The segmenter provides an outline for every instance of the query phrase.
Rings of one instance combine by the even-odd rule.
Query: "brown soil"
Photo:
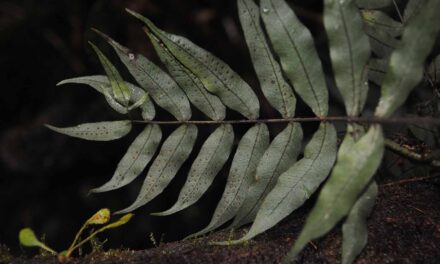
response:
[[[368,223],[369,229],[369,240],[366,248],[355,263],[440,263],[440,180],[427,181],[409,182],[391,185],[381,185],[379,199]],[[82,258],[74,258],[67,262],[72,264],[81,263],[204,263],[279,263],[294,242],[304,221],[304,213],[299,212],[277,226],[270,231],[246,244],[234,246],[210,246],[207,242],[225,240],[240,236],[245,230],[239,230],[232,234],[228,232],[217,232],[207,236],[193,240],[172,242],[163,244],[156,248],[140,251],[116,250],[94,253]],[[295,263],[340,263],[341,239],[340,230],[336,229],[325,237],[310,244],[302,253]],[[36,257],[32,259],[18,259],[9,263],[59,263],[55,257]]]

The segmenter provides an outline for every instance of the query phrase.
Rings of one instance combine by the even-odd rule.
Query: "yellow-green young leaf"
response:
[[[172,53],[168,51],[160,40],[152,34],[147,29],[146,32],[150,39],[158,55],[176,81],[186,94],[193,105],[210,118],[214,120],[224,120],[226,113],[226,108],[218,97],[208,92],[199,78],[195,75],[184,65],[176,59]]]
[[[390,17],[385,13],[381,11],[375,10],[363,10],[362,9],[361,14],[365,23],[370,26],[377,29],[387,33],[390,35],[394,37],[401,35],[403,28],[403,24],[397,21],[396,21]]]
[[[433,46],[440,28],[440,17],[438,13],[440,9],[440,1],[436,0],[428,0],[422,7],[424,11],[418,14],[410,20],[404,30],[402,38],[398,47],[391,56],[388,70],[383,82],[380,100],[375,115],[381,117],[388,117],[392,115],[396,109],[404,103],[411,90],[422,80],[425,61]]]
[[[137,137],[130,146],[118,165],[114,174],[110,181],[99,187],[91,190],[92,193],[104,192],[120,188],[132,182],[137,177],[138,177],[153,157],[160,143],[162,136],[161,128],[157,125],[147,125],[141,133]]]
[[[336,130],[332,124],[325,123],[321,123],[319,128],[305,148],[304,157],[298,161],[280,176],[277,183],[264,200],[255,218],[255,220],[247,234],[236,242],[237,243],[248,240],[276,225],[280,221],[286,217],[303,204],[316,190],[328,175],[333,165],[336,158],[337,144]]]
[[[137,198],[134,203],[127,208],[115,213],[119,214],[129,212],[134,210],[144,205],[160,194],[171,181],[177,173],[180,168],[189,156],[193,148],[197,135],[197,126],[190,124],[192,125],[182,125],[175,130],[164,142],[158,155],[152,164],[150,168]]]
[[[146,102],[148,97],[147,96],[146,94],[142,96],[139,100],[135,102],[131,105],[128,107],[128,111],[130,111],[139,107]]]
[[[286,118],[294,116],[296,104],[296,99],[292,89],[288,83],[283,77],[281,68],[271,51],[263,30],[260,19],[260,12],[259,7],[255,4],[253,0],[238,0],[237,2],[240,21],[251,57],[262,91],[269,102],[282,116]]]
[[[97,212],[90,218],[87,220],[86,224],[94,224],[98,225],[107,223],[110,219],[111,214],[109,209],[108,208],[104,208],[102,209],[101,209]]]
[[[282,68],[295,90],[300,96],[311,108],[316,116],[325,116],[328,112],[328,94],[321,62],[318,56],[312,36],[310,32],[299,20],[293,11],[284,0],[260,0],[260,6],[261,16],[273,47],[280,59]]]
[[[324,23],[328,38],[329,38],[330,54],[336,84],[344,100],[347,115],[352,116],[356,116],[360,114],[364,106],[366,99],[368,90],[367,73],[367,63],[370,56],[370,47],[367,35],[363,32],[363,22],[358,9],[353,0],[324,0]]]
[[[50,248],[40,241],[37,238],[34,233],[32,229],[28,228],[25,228],[20,230],[19,235],[19,240],[21,245],[28,247],[39,247],[53,254],[58,254],[54,250]]]
[[[369,64],[369,72],[368,76],[369,80],[378,85],[379,87],[382,83],[385,75],[388,67],[388,60],[384,59],[370,59]]]
[[[165,72],[145,57],[139,54],[132,52],[127,48],[121,45],[106,35],[96,30],[95,31],[99,34],[111,45],[121,60],[135,79],[143,89],[145,89],[157,104],[172,114],[177,120],[188,120],[191,116],[191,111],[189,101],[185,94],[175,81]]]
[[[56,85],[71,84],[69,83],[84,84],[89,85],[97,91],[103,94],[111,107],[116,111],[122,114],[127,114],[129,109],[116,101],[112,95],[112,90],[110,82],[107,76],[103,75],[93,75],[67,79],[60,82]],[[149,96],[139,87],[127,82],[125,82],[130,92],[131,97],[129,101],[135,104],[141,103],[139,106],[142,110],[142,116],[144,120],[150,120],[154,119],[155,115],[155,109],[153,104]],[[129,107],[133,109],[133,106]]]
[[[343,218],[348,215],[350,210],[375,173],[381,162],[384,150],[384,139],[382,129],[380,125],[372,125],[367,132],[356,141],[350,133],[347,133],[339,149],[337,160],[330,177],[322,189],[315,205],[307,218],[300,235],[293,248],[288,255],[287,260],[293,259],[305,246],[308,242],[325,234],[329,231]]]
[[[296,123],[289,123],[285,129],[275,137],[263,155],[257,167],[255,177],[250,187],[233,223],[231,227],[237,227],[253,221],[257,212],[259,209],[261,204],[267,195],[272,189],[276,183],[279,176],[289,168],[296,160],[301,148],[301,144],[303,133],[300,125]]]
[[[167,33],[159,29],[148,19],[132,11],[126,10],[132,15],[144,22],[152,34],[158,38],[164,46],[176,59],[196,76],[203,84],[208,91],[218,96],[226,106],[238,112],[249,119],[257,119],[259,116],[259,110],[260,108],[258,99],[256,95],[248,84],[224,62],[209,52],[196,45],[187,39],[183,37]]]
[[[130,132],[132,126],[131,121],[127,120],[123,120],[119,121],[113,121],[90,123],[86,123],[78,125],[73,127],[69,127],[61,128],[50,125],[44,125],[48,128],[56,132],[70,136],[87,140],[98,141],[108,141],[118,139],[124,136]]]
[[[41,246],[42,242],[38,240],[35,234],[32,229],[28,228],[23,228],[25,229],[20,230],[19,235],[19,240],[21,245],[28,247],[37,247]]]
[[[359,8],[368,9],[379,9],[390,6],[391,5],[393,0],[355,0],[356,4]]]
[[[211,220],[207,227],[191,236],[195,236],[206,233],[217,228],[234,217],[244,201],[248,188],[253,181],[258,163],[269,144],[269,132],[267,126],[264,124],[256,124],[246,132],[240,141],[233,159],[226,185],[221,199],[218,204]]]
[[[372,210],[373,209],[378,192],[378,188],[376,182],[373,181],[356,202],[350,211],[347,218],[344,223],[342,229],[343,234],[342,255],[342,264],[348,264],[353,263],[355,259],[363,249],[367,243],[368,235],[367,225],[366,221]]]
[[[125,224],[129,222],[134,215],[135,214],[129,213],[123,216],[118,220],[105,226],[99,230],[100,232],[105,230],[110,229],[116,228]]]
[[[121,76],[115,67],[108,59],[93,43],[89,42],[92,47],[96,53],[109,79],[112,89],[115,100],[127,106],[130,99],[130,92],[127,86],[123,80]]]
[[[231,152],[234,139],[234,134],[232,126],[228,124],[220,125],[208,138],[204,143],[198,155],[194,161],[188,174],[188,177],[180,192],[177,202],[169,209],[163,212],[152,214],[160,216],[167,215],[177,212],[186,208],[193,204],[201,198],[213,181],[218,172],[219,172],[227,160]]]

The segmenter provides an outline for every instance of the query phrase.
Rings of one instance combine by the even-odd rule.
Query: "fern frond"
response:
[[[120,214],[130,212],[144,205],[153,199],[162,192],[175,176],[182,165],[189,156],[192,151],[197,135],[197,127],[194,125],[181,125],[165,140],[158,155],[152,164],[138,196],[132,205],[115,213]]]
[[[154,213],[152,215],[163,216],[175,213],[188,207],[198,201],[212,183],[215,177],[222,168],[228,159],[233,147],[234,135],[233,129],[231,125],[228,124],[224,125],[220,125],[208,138],[204,143],[199,153],[195,159],[188,174],[188,177],[180,192],[177,202],[169,209],[160,213]]]
[[[100,187],[93,189],[89,192],[94,193],[104,192],[120,188],[132,182],[142,172],[154,155],[160,143],[162,136],[161,128],[157,125],[147,125],[141,133],[136,138],[130,146],[119,163],[113,176],[110,181],[109,181]]]

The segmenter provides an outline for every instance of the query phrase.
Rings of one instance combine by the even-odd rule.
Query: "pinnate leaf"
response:
[[[363,30],[363,22],[356,6],[353,0],[324,0],[324,25],[329,39],[330,55],[336,84],[344,100],[347,115],[352,116],[356,116],[360,114],[364,106],[366,99],[368,90],[367,73],[367,63],[370,56],[370,47],[367,36]]]
[[[198,155],[194,161],[188,174],[188,177],[180,192],[177,202],[169,209],[163,212],[152,214],[160,216],[168,215],[184,209],[195,203],[206,191],[213,181],[218,172],[219,172],[227,160],[231,152],[234,139],[234,134],[232,126],[228,124],[224,125],[220,125],[208,138],[204,143]]]
[[[157,125],[147,125],[141,133],[136,138],[130,146],[119,163],[112,179],[100,187],[91,190],[92,193],[104,192],[120,188],[132,182],[143,170],[152,158],[156,151],[160,143],[162,137],[161,128]]]
[[[71,84],[69,83],[84,84],[89,85],[97,91],[104,95],[107,101],[112,108],[116,111],[122,114],[127,114],[128,112],[127,107],[123,106],[115,100],[111,93],[111,85],[109,80],[107,76],[103,75],[94,75],[92,76],[85,76],[67,79],[60,82],[56,85]],[[135,103],[141,101],[144,96],[146,96],[145,102],[144,102],[139,106],[142,110],[142,116],[144,120],[150,120],[154,119],[155,114],[155,110],[154,106],[152,102],[145,92],[139,87],[127,82],[125,82],[130,92],[130,102]]]
[[[186,94],[191,103],[207,116],[213,120],[224,120],[226,113],[226,109],[224,105],[218,97],[208,92],[199,78],[195,75],[179,61],[178,61],[176,57],[166,49],[159,39],[146,29],[146,32],[150,39],[158,55],[176,81]]]
[[[305,148],[304,157],[298,161],[280,176],[277,183],[264,200],[256,216],[253,224],[247,234],[239,240],[234,242],[240,242],[248,240],[272,227],[302,205],[316,190],[325,179],[329,173],[335,161],[337,148],[336,143],[337,140],[336,131],[332,124],[322,123],[319,128]]]
[[[115,213],[120,214],[132,211],[144,205],[160,194],[175,176],[182,165],[189,156],[191,152],[197,137],[197,127],[194,125],[181,125],[165,140],[158,155],[152,164],[150,168],[137,198],[134,203],[127,208]]]
[[[329,179],[325,184],[320,193],[316,203],[306,220],[306,222],[293,248],[289,253],[287,259],[292,259],[303,249],[308,242],[325,234],[333,228],[343,217],[347,216],[350,210],[378,168],[382,159],[384,148],[384,136],[380,125],[372,125],[366,133],[357,140],[353,137],[351,133],[347,133],[339,149],[336,163]]]
[[[108,141],[118,139],[124,136],[129,133],[132,127],[131,121],[127,120],[122,120],[120,121],[108,121],[92,123],[86,123],[82,124],[72,127],[67,127],[63,128],[57,127],[50,125],[46,125],[46,127],[56,132],[70,136],[87,140],[98,141]]]
[[[311,108],[316,116],[323,116],[327,115],[328,109],[328,95],[321,61],[318,56],[311,33],[299,20],[293,11],[284,0],[261,0],[260,7],[261,15],[268,35],[275,51],[279,57],[282,68],[295,90],[300,96]]]
[[[246,132],[240,141],[233,159],[226,185],[222,196],[218,204],[211,220],[207,227],[191,236],[195,236],[208,232],[215,229],[234,217],[245,199],[247,190],[253,181],[257,165],[269,144],[269,132],[267,126],[264,124],[256,124]]]
[[[427,0],[423,7],[424,12],[418,14],[410,20],[403,33],[402,39],[398,47],[391,56],[388,70],[383,81],[380,100],[375,114],[380,117],[389,117],[396,109],[402,105],[413,88],[422,80],[425,61],[433,46],[440,29],[440,16],[437,14],[440,9],[440,1],[432,0]]]
[[[350,212],[342,227],[343,236],[342,253],[342,264],[348,264],[353,263],[357,255],[360,253],[367,243],[368,233],[366,219],[370,214],[374,206],[378,192],[378,188],[376,182],[373,181],[367,188],[365,191],[356,202]]]
[[[271,51],[271,49],[268,43],[261,25],[259,7],[255,4],[253,0],[237,0],[240,21],[243,29],[246,41],[257,76],[260,83],[260,86],[265,96],[272,106],[285,118],[294,116],[296,104],[296,99],[290,86],[283,76],[281,68]]]
[[[303,135],[302,130],[300,125],[296,123],[289,123],[285,129],[276,136],[264,153],[257,167],[255,177],[246,195],[246,197],[235,218],[232,227],[237,227],[253,221],[258,210],[264,199],[277,182],[279,176],[289,168],[296,160],[301,148],[301,143]]]
[[[191,116],[191,111],[188,99],[183,91],[171,77],[157,66],[141,54],[138,54],[131,51],[106,35],[96,30],[95,31],[99,34],[111,45],[121,60],[135,79],[143,89],[145,89],[157,104],[172,114],[177,120],[188,120]]]
[[[130,99],[130,92],[127,86],[123,80],[121,76],[113,64],[109,60],[93,43],[89,42],[92,47],[96,53],[109,79],[112,89],[114,97],[118,102],[123,104],[123,105],[127,106]]]
[[[209,52],[199,47],[186,38],[168,33],[159,29],[148,19],[132,11],[126,10],[133,16],[144,22],[153,35],[158,38],[170,53],[180,62],[196,76],[198,77],[208,91],[218,96],[226,106],[238,112],[249,119],[257,119],[259,116],[259,102],[257,97],[250,86],[224,62]]]

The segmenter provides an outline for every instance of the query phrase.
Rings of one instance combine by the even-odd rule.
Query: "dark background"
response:
[[[101,66],[87,43],[91,39],[116,63],[126,79],[133,81],[111,51],[89,28],[96,27],[127,46],[157,62],[157,58],[142,31],[140,23],[125,13],[124,9],[129,8],[149,17],[160,27],[168,31],[185,36],[225,61],[254,87],[258,87],[239,24],[234,0],[162,0],[158,1],[138,0],[107,0],[97,1],[75,0],[1,0],[0,5],[0,211],[0,243],[9,247],[14,254],[33,251],[20,248],[17,238],[20,229],[29,226],[53,248],[60,250],[67,248],[82,223],[99,208],[108,207],[113,211],[124,208],[133,202],[143,181],[145,172],[136,181],[120,190],[102,194],[88,195],[90,189],[99,186],[110,179],[117,164],[136,133],[132,133],[124,139],[105,143],[84,141],[57,134],[42,126],[47,123],[59,126],[69,126],[85,122],[123,119],[108,106],[101,95],[84,85],[68,85],[57,88],[56,83],[66,78],[103,73]],[[136,216],[129,225],[108,232],[100,237],[108,239],[107,248],[126,247],[137,249],[151,247],[150,232],[158,242],[163,234],[163,241],[177,240],[205,226],[221,194],[225,180],[224,173],[218,177],[206,195],[194,206],[171,217],[151,217],[148,213],[169,208],[175,200],[190,164],[184,164],[182,171],[162,195],[149,204],[136,211]],[[319,28],[320,1],[295,1],[295,10],[314,29]],[[275,113],[265,104],[261,116],[276,117]],[[309,115],[308,110],[300,103],[298,115]],[[156,119],[168,119],[169,115],[161,113]]]

